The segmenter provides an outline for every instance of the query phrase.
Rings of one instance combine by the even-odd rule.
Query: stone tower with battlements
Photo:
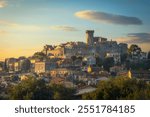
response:
[[[87,45],[92,46],[94,43],[94,30],[87,30],[86,33],[86,39]]]

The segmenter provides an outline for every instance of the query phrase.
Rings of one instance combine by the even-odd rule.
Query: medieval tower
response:
[[[86,39],[87,45],[92,46],[94,43],[94,30],[87,30],[86,33]]]

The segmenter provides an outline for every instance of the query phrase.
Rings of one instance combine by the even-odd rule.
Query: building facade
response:
[[[55,63],[47,62],[36,62],[35,65],[35,72],[39,74],[39,73],[43,73],[48,72],[52,69],[56,68],[56,64]]]
[[[94,30],[87,30],[86,33],[86,39],[87,45],[92,46],[94,43]]]

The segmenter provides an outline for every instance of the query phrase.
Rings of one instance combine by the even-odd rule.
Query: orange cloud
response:
[[[40,29],[40,31],[46,28],[44,27],[43,27],[35,25],[28,25],[20,24],[13,22],[5,20],[0,20],[0,25],[4,27],[7,27],[7,29],[15,30],[24,31],[30,31],[28,32],[33,31],[39,31]]]
[[[136,38],[132,37],[134,38],[128,37],[119,37],[115,39],[117,42],[122,43],[131,43],[131,42],[136,40]]]
[[[8,32],[4,30],[0,30],[0,35],[4,35],[8,34]]]
[[[127,43],[130,46],[131,44],[136,44],[141,47],[143,51],[147,52],[150,51],[150,46],[149,45],[150,45],[150,41],[149,40],[146,40],[146,39],[144,40],[144,37],[142,41],[140,38],[137,38],[138,37],[132,36],[132,37],[131,36],[128,36],[128,37],[120,37],[113,40],[116,40],[117,42],[119,42],[119,43]],[[143,40],[144,40],[144,41]]]
[[[7,1],[3,0],[0,0],[0,8],[3,8],[7,6]]]
[[[16,26],[17,24],[13,22],[5,20],[0,20],[0,24],[4,26]]]
[[[68,31],[78,31],[78,29],[75,29],[77,28],[70,26],[63,25],[59,26],[51,26],[50,29],[55,30]]]
[[[150,43],[150,33],[129,33],[129,35],[128,33],[126,37],[121,37],[115,39],[120,42],[131,43]]]
[[[14,29],[24,31],[37,31],[42,30],[42,27],[34,25],[24,25],[16,24],[18,25],[14,25],[13,28]]]

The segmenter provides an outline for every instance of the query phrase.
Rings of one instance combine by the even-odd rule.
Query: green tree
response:
[[[142,60],[144,61],[140,61],[136,62],[137,61],[133,62],[135,61],[129,62],[131,61],[126,61],[126,68],[129,69],[131,68],[133,70],[149,70],[150,68],[150,60]]]
[[[53,100],[53,99],[57,100],[64,99],[62,100],[74,99],[75,89],[69,88],[67,88],[63,86],[59,85],[54,85],[56,84],[50,85],[46,84],[43,80],[38,80],[31,78],[30,79],[22,81],[22,82],[15,86],[11,86],[8,91],[9,97],[9,99],[20,100]]]
[[[128,49],[129,53],[135,52],[135,51],[139,53],[142,51],[141,48],[137,45],[133,44],[129,47],[129,51]]]
[[[95,91],[91,93],[84,94],[82,97],[82,99],[86,99],[107,100],[126,99],[134,100],[137,99],[150,99],[150,85],[146,83],[143,81],[138,80],[134,79],[122,78],[114,78],[116,79],[111,79],[108,81],[101,81],[98,86],[96,91]]]
[[[45,55],[43,52],[37,52],[33,54],[35,55],[31,56],[36,59],[43,60],[47,59],[46,53]]]
[[[21,83],[15,86],[12,86],[10,90],[9,89],[10,99],[19,100],[37,100],[52,99],[52,93],[46,85],[43,80],[38,80],[31,78],[30,79],[22,81]]]
[[[0,62],[0,67],[3,68],[3,66],[4,66],[2,62]]]
[[[31,64],[29,59],[25,59],[20,62],[21,67],[21,71],[24,72],[28,72],[30,70],[30,66]]]
[[[53,93],[53,99],[56,100],[61,100],[59,99],[64,100],[74,99],[75,97],[74,98],[75,90],[76,89],[71,88],[67,88],[61,85],[58,85],[55,84],[51,85],[51,86]]]
[[[132,59],[133,57],[134,56],[138,56],[136,57],[140,56],[140,54],[142,51],[140,47],[137,45],[133,44],[129,47],[128,52],[129,55]]]

